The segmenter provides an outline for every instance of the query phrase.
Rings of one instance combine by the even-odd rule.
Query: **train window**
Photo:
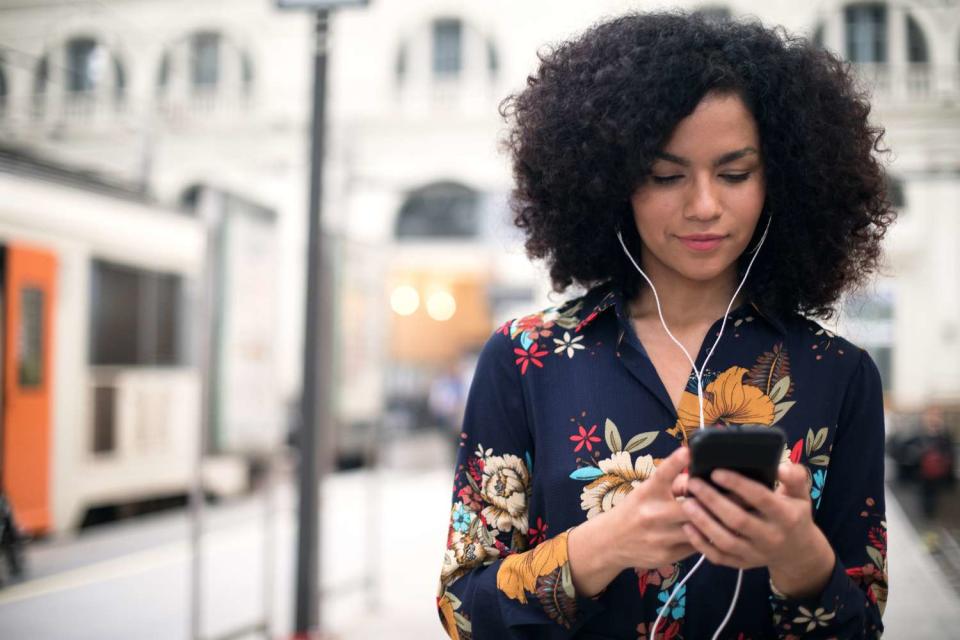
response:
[[[42,290],[30,287],[26,287],[21,290],[21,305],[17,367],[20,386],[26,388],[35,388],[42,385],[43,339],[43,320],[44,294]]]
[[[115,411],[115,399],[116,391],[113,386],[96,386],[94,393],[94,414],[93,453],[106,453],[114,450],[116,446]]]
[[[92,277],[93,301],[91,307],[91,365],[181,365],[184,359],[181,347],[182,319],[182,277],[175,275],[143,270],[98,260],[94,260]]]

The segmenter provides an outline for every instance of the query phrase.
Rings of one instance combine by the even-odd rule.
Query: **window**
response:
[[[846,40],[846,56],[849,61],[856,63],[884,63],[888,61],[887,50],[887,14],[885,5],[873,3],[863,3],[847,6],[845,10]]]
[[[44,292],[38,288],[26,287],[21,290],[20,324],[18,336],[17,368],[19,385],[24,388],[37,388],[42,386],[43,372]]]
[[[887,187],[890,201],[894,208],[901,210],[906,206],[903,182],[897,178],[887,176]]]
[[[825,28],[823,23],[819,23],[816,27],[813,33],[812,37],[812,41],[815,46],[819,48],[824,48],[825,36]]]
[[[460,73],[462,65],[462,22],[458,19],[438,19],[433,24],[433,69],[436,76],[455,76]]]
[[[184,363],[180,345],[181,330],[180,323],[183,311],[182,294],[182,278],[176,275],[142,270],[95,259],[92,272],[91,339],[91,365],[176,365]]]
[[[171,58],[169,53],[165,53],[162,57],[157,77],[157,85],[159,93],[163,94],[169,85],[170,77]]]
[[[104,50],[91,38],[76,38],[69,41],[66,46],[67,67],[66,72],[66,84],[67,90],[73,93],[87,93],[93,91],[102,77],[104,62]]]
[[[199,89],[215,87],[219,83],[220,61],[220,45],[221,39],[220,34],[211,32],[201,32],[193,35],[191,42],[190,52],[191,82],[193,87]]]
[[[731,19],[731,10],[727,7],[720,5],[711,5],[698,8],[694,12],[709,21],[719,22]]]
[[[245,51],[241,53],[240,63],[241,61],[241,75],[242,87],[244,95],[249,95],[252,88],[254,77],[254,71],[252,57]]]
[[[124,98],[126,87],[126,77],[125,70],[118,56],[113,56],[114,78],[115,83],[114,90],[114,96],[117,102],[121,102]]]
[[[112,386],[98,386],[94,388],[93,408],[94,412],[92,451],[96,453],[107,453],[116,449],[116,389]]]
[[[487,66],[491,79],[496,78],[499,71],[499,65],[500,67],[498,51],[492,40],[488,40],[486,44],[487,54]]]
[[[438,183],[418,190],[412,193],[402,207],[398,217],[396,232],[397,238],[475,238],[479,232],[479,197],[476,192],[464,186],[453,183]]]
[[[45,105],[47,86],[49,78],[49,56],[44,54],[37,64],[34,79],[33,104],[35,116],[43,113]]]
[[[8,93],[6,76],[4,71],[3,60],[4,59],[0,58],[0,116],[2,116],[6,108],[7,102],[7,93]]]
[[[407,61],[408,55],[407,46],[404,44],[399,48],[395,62],[394,72],[397,84],[402,85],[405,80],[407,72]]]
[[[908,59],[909,63],[925,63],[929,62],[927,43],[922,29],[913,17],[908,15],[906,21],[907,37]]]

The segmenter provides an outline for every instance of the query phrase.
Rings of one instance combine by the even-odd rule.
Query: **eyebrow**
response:
[[[738,150],[726,153],[714,161],[714,167],[732,162],[752,153],[757,154],[757,150],[752,147],[746,147]],[[655,158],[665,160],[686,167],[690,167],[690,160],[677,156],[664,151],[660,151],[655,154]]]

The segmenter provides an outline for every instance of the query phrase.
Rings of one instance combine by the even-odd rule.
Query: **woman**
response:
[[[883,132],[867,121],[869,107],[843,62],[805,41],[755,23],[711,22],[683,13],[632,14],[605,23],[545,54],[523,92],[506,100],[502,113],[514,121],[508,145],[515,163],[515,223],[526,232],[529,256],[546,260],[555,289],[583,286],[586,296],[504,324],[485,345],[472,383],[464,421],[437,608],[448,635],[461,638],[707,638],[880,637],[887,591],[881,380],[870,355],[808,318],[830,317],[840,297],[878,266],[881,240],[893,218],[882,167],[874,156]],[[736,424],[778,425],[788,437],[774,491],[731,472],[713,477],[728,497],[683,473],[689,459],[686,440],[697,428]]]

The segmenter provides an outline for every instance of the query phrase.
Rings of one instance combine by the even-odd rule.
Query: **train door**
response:
[[[3,282],[0,312],[3,322],[2,357],[2,410],[0,464],[3,490],[11,501],[17,523],[22,529],[34,533],[42,533],[51,527],[50,489],[52,373],[52,349],[56,270],[56,258],[49,252],[18,245],[3,247]]]

